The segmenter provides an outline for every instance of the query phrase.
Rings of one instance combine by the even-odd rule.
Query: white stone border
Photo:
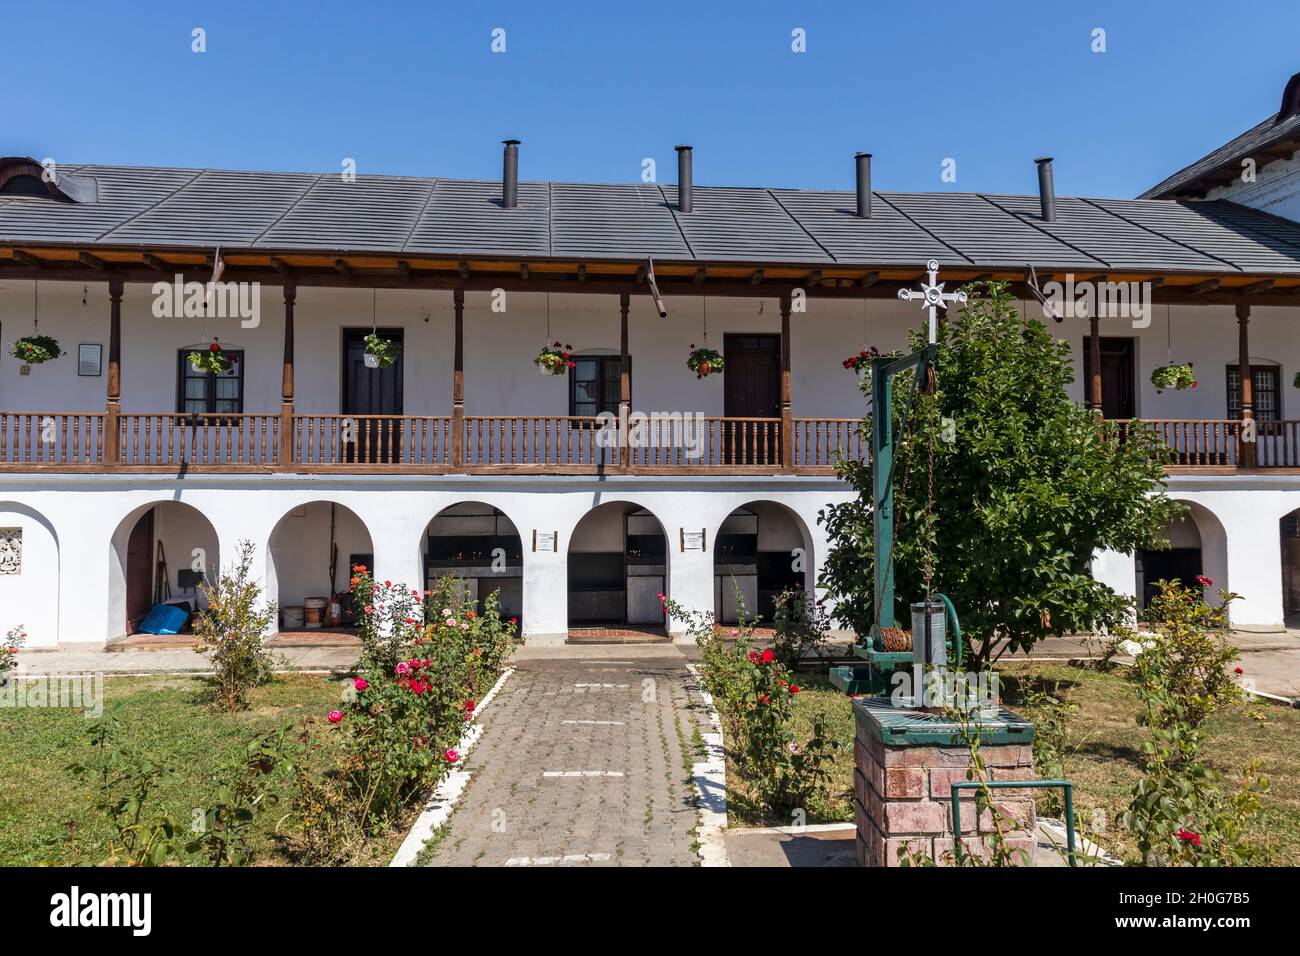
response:
[[[413,865],[426,844],[447,821],[470,779],[471,773],[458,768],[451,771],[441,780],[428,799],[424,808],[391,861],[388,867],[409,867]],[[506,669],[475,709],[470,724],[458,742],[457,749],[463,762],[480,737],[483,728],[477,721],[515,669],[512,665]]]
[[[700,865],[706,867],[730,867],[723,832],[727,825],[727,811],[725,753],[720,719],[712,697],[695,665],[688,662],[687,668],[695,680],[709,716],[712,732],[701,734],[705,744],[706,760],[692,764],[692,773],[699,803],[699,822],[698,833]]]

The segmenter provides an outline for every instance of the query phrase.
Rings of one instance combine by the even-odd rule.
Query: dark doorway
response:
[[[780,336],[771,334],[726,334],[724,338],[724,416],[729,419],[763,418],[776,419],[780,417]],[[729,422],[724,425],[723,448],[726,462],[738,464],[775,464],[781,461],[779,424],[775,422]]]
[[[1100,337],[1100,344],[1103,418],[1126,421],[1136,417],[1135,360],[1134,339],[1119,337]],[[1092,365],[1090,339],[1086,337],[1083,341],[1085,402],[1092,404]]]
[[[153,559],[154,537],[154,513],[151,507],[138,519],[129,536],[126,555],[126,634],[134,634],[138,625],[148,615],[153,603]]]
[[[396,343],[399,348],[395,363],[387,368],[367,368],[364,361],[365,347],[364,339],[370,330],[360,329],[344,329],[341,414],[358,416],[354,442],[340,449],[341,460],[349,462],[399,463],[401,459],[401,422],[377,420],[365,416],[401,416],[403,412],[404,351],[403,346],[403,329],[377,329],[379,335]]]
[[[1163,550],[1139,550],[1135,556],[1137,582],[1142,611],[1146,609],[1158,592],[1156,581],[1178,581],[1187,586],[1192,586],[1197,576],[1202,574],[1202,550],[1198,547],[1176,547]]]

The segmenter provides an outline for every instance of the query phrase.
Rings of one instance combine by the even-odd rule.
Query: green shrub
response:
[[[1259,858],[1259,850],[1247,840],[1248,827],[1260,808],[1259,796],[1269,788],[1257,760],[1243,767],[1238,785],[1230,794],[1220,787],[1220,776],[1206,767],[1201,755],[1203,740],[1202,725],[1210,716],[1241,699],[1228,668],[1238,655],[1222,635],[1235,594],[1221,591],[1221,606],[1213,607],[1205,601],[1203,588],[1213,583],[1202,578],[1194,589],[1175,582],[1158,582],[1159,592],[1149,611],[1157,629],[1136,654],[1134,672],[1138,695],[1144,706],[1141,723],[1150,729],[1150,738],[1142,745],[1143,775],[1134,787],[1123,824],[1135,835],[1142,861],[1150,865],[1222,866],[1247,864]]]
[[[261,587],[251,575],[253,543],[241,540],[233,570],[219,576],[214,584],[202,583],[199,587],[209,606],[195,616],[194,631],[202,646],[200,650],[210,661],[214,670],[216,704],[224,709],[237,710],[247,707],[249,690],[271,681],[277,657],[264,647],[264,639],[276,617],[275,602],[261,603]]]
[[[819,602],[804,588],[788,588],[776,596],[774,603],[774,635],[772,647],[779,661],[787,668],[795,669],[806,655],[813,654],[819,656],[828,634],[830,626],[829,617]]]

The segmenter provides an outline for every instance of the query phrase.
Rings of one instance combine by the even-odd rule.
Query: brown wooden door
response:
[[[780,336],[767,334],[729,334],[724,337],[724,416],[728,418],[780,418]],[[727,462],[742,464],[778,464],[781,460],[779,422],[760,423],[726,423],[722,445]]]
[[[364,363],[364,339],[369,330],[352,330],[344,331],[341,413],[347,416],[403,415],[404,349],[399,348],[395,363],[387,368],[367,368]],[[357,423],[354,444],[344,446],[339,450],[343,461],[398,463],[401,459],[401,423],[394,421],[374,421],[361,418]],[[402,329],[380,329],[379,334],[401,346],[404,342]]]
[[[153,555],[154,531],[153,508],[139,518],[129,536],[126,557],[126,633],[133,634],[152,606],[153,590]]]
[[[1102,337],[1100,343],[1103,417],[1107,419],[1129,420],[1136,416],[1136,382],[1134,340],[1130,338]],[[1092,369],[1090,339],[1084,338],[1083,345],[1085,402],[1092,403]]]

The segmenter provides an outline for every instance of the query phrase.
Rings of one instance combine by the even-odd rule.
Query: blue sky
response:
[[[1274,112],[1286,79],[1299,69],[1300,4],[1296,0],[1115,2],[968,0],[820,2],[495,3],[371,2],[134,2],[27,4],[5,17],[0,52],[10,82],[3,112],[0,152],[75,162],[336,172],[348,156],[365,172],[481,178],[499,176],[501,138],[521,138],[523,179],[636,182],[645,156],[657,160],[659,181],[675,182],[674,143],[695,145],[697,184],[851,188],[853,151],[872,151],[876,189],[1034,192],[1033,156],[1054,154],[1058,193],[1130,197]],[[207,53],[191,52],[191,29],[206,30]],[[791,52],[791,30],[806,30],[807,53]],[[957,182],[940,182],[943,159],[956,159]],[[506,30],[506,53],[491,52],[492,29]],[[1093,29],[1105,29],[1106,53],[1091,52]]]

